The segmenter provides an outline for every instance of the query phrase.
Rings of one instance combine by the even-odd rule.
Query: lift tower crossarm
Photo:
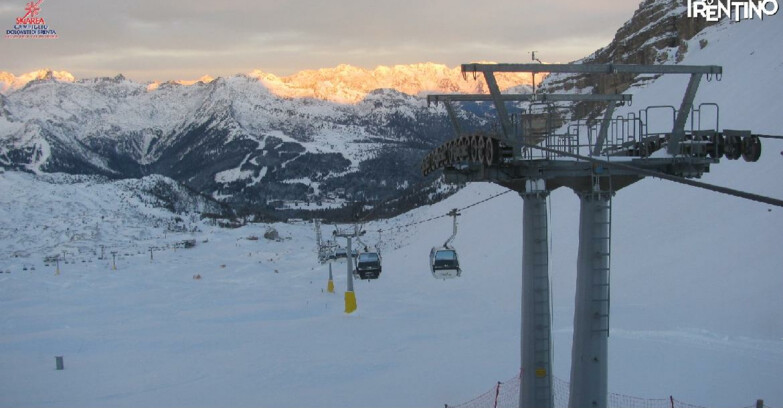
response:
[[[540,93],[538,94],[502,94],[498,97],[503,101],[510,102],[518,101],[519,102],[632,102],[632,94],[550,94]],[[426,96],[428,104],[433,103],[437,104],[441,102],[445,103],[452,102],[485,102],[494,100],[493,96],[488,94],[435,94]]]
[[[507,63],[493,64],[472,63],[460,65],[463,73],[485,73],[506,72],[511,73],[518,72],[541,73],[583,73],[608,74],[623,73],[646,74],[707,74],[722,75],[722,67],[713,65],[698,66],[692,65],[648,65],[626,64],[511,64]]]
[[[512,73],[517,72],[540,73],[538,72],[559,73],[616,74],[621,73],[644,74],[687,74],[691,76],[682,101],[672,128],[672,134],[666,151],[672,155],[678,155],[680,148],[680,141],[683,137],[685,124],[691,112],[694,98],[703,75],[722,75],[722,67],[714,65],[647,65],[625,64],[489,64],[473,63],[460,65],[463,75],[472,72],[475,78],[478,73],[482,73],[486,79],[489,90],[498,112],[500,119],[504,137],[510,141],[510,123],[502,95],[498,87],[494,74],[498,72]],[[594,155],[599,151],[605,138],[605,133],[610,117],[605,116],[601,131],[593,151]],[[521,143],[528,140],[514,142],[515,152]],[[606,113],[610,115],[614,107],[610,107]]]

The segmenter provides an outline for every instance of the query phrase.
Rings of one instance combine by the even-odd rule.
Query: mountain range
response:
[[[322,202],[327,196],[345,199],[378,200],[419,181],[418,160],[428,150],[452,136],[443,107],[428,107],[423,97],[385,88],[369,90],[375,86],[364,77],[370,76],[387,85],[397,78],[396,86],[411,92],[448,92],[463,83],[462,91],[481,92],[481,83],[456,81],[457,71],[431,64],[364,71],[342,65],[331,72],[329,81],[325,70],[299,74],[294,81],[259,73],[222,78],[185,85],[175,82],[156,84],[137,83],[121,76],[73,81],[70,75],[46,70],[14,78],[7,74],[6,95],[0,96],[0,166],[36,172],[58,172],[102,175],[115,178],[135,178],[150,174],[162,174],[236,208],[264,208],[276,201]],[[333,95],[351,102],[328,101],[321,92],[327,84],[338,90]]]
[[[424,180],[419,171],[419,161],[430,150],[454,136],[443,106],[428,106],[424,96],[431,93],[486,93],[483,79],[463,78],[459,69],[431,63],[365,69],[342,65],[333,68],[303,71],[285,78],[260,71],[224,78],[142,83],[118,76],[77,80],[66,71],[43,70],[17,76],[0,71],[0,166],[35,173],[93,174],[120,179],[160,174],[244,213],[271,213],[283,207],[317,209],[343,207],[348,202],[376,204],[407,190],[434,192],[433,179]],[[643,1],[631,21],[621,28],[612,43],[583,61],[587,62],[675,62],[687,51],[682,45],[703,27],[687,23],[678,1]],[[575,86],[581,93],[610,88],[621,91],[635,81],[636,77],[620,77],[617,84],[596,83],[592,77],[549,76],[540,86],[544,92],[570,91]],[[494,126],[495,114],[486,102],[460,111],[473,128],[486,129]],[[500,88],[528,93],[532,79],[528,74],[509,74],[498,77]]]

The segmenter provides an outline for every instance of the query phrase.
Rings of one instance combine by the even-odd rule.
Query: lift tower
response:
[[[714,104],[693,105],[702,77],[721,79],[721,66],[587,64],[462,64],[462,75],[484,76],[490,93],[475,95],[430,95],[427,103],[444,103],[457,136],[426,155],[421,164],[424,176],[442,168],[448,182],[490,181],[519,192],[524,201],[523,230],[522,311],[520,408],[544,408],[553,406],[551,315],[547,243],[548,235],[546,199],[550,191],[560,187],[571,188],[580,198],[579,241],[569,404],[570,408],[607,407],[608,347],[610,306],[611,199],[615,192],[650,175],[679,180],[698,178],[723,156],[729,159],[759,160],[761,148],[758,136],[748,131],[719,130],[717,121],[719,107]],[[499,72],[560,73],[611,75],[622,73],[659,75],[678,74],[690,76],[684,95],[678,106],[655,106],[614,118],[615,106],[631,102],[631,94],[502,94],[494,75]],[[487,101],[493,103],[500,124],[494,132],[463,132],[453,103]],[[564,102],[606,103],[603,118],[591,120],[575,119]],[[507,103],[528,102],[528,107],[517,112],[510,114]],[[660,127],[660,112],[671,116],[664,132],[651,132]],[[701,127],[704,116],[716,118],[712,126]]]
[[[336,230],[332,233],[335,237],[346,238],[346,253],[347,275],[347,285],[344,298],[345,300],[345,313],[349,314],[353,312],[358,308],[354,291],[353,278],[353,271],[355,267],[354,262],[352,246],[352,238],[358,238],[365,234],[365,231],[361,230],[358,225],[354,225],[353,232],[348,229],[342,230]]]

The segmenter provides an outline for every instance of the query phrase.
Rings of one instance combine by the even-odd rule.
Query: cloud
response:
[[[61,37],[49,43],[6,40],[2,42],[3,53],[13,58],[3,58],[0,70],[20,73],[43,67],[68,70],[80,77],[123,72],[133,79],[146,80],[179,78],[160,78],[161,72],[176,73],[179,69],[185,75],[232,75],[257,68],[286,76],[298,70],[332,66],[343,63],[367,67],[431,61],[454,66],[465,61],[488,60],[515,62],[527,60],[529,51],[537,50],[544,60],[566,62],[583,57],[609,42],[617,29],[631,16],[636,6],[633,2],[560,0],[556,2],[540,0],[498,0],[488,3],[463,0],[397,0],[391,3],[360,0],[285,0],[182,1],[136,0],[129,2],[96,2],[92,0],[73,0],[66,2],[44,2],[41,13]],[[0,10],[23,10],[25,1],[0,3]],[[12,25],[12,14],[1,14],[6,18],[0,25]]]
[[[0,17],[11,16],[17,14],[21,15],[24,14],[24,7],[17,4],[13,4],[4,2],[0,4]]]

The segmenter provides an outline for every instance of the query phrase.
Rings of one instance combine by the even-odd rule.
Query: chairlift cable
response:
[[[462,211],[470,208],[483,203],[490,200],[508,193],[512,192],[514,190],[506,190],[506,191],[493,195],[488,198],[469,205],[465,207],[458,209],[458,211]]]
[[[384,205],[395,200],[399,200],[402,196],[396,195],[374,205],[372,210],[370,211],[357,221],[357,223],[363,223],[369,219],[376,211]],[[511,192],[513,190],[508,190],[490,197],[462,208],[458,209],[458,211],[464,210],[480,204],[501,195]],[[434,220],[440,218],[447,216],[445,214],[444,216],[440,216],[414,223],[409,224],[397,227],[393,227],[378,231],[381,232],[388,231],[418,224]],[[414,190],[420,187],[432,184],[427,181],[423,181],[410,188]]]
[[[393,195],[381,202],[374,205],[373,206],[372,210],[368,212],[361,218],[356,222],[362,223],[370,218],[371,215],[375,214],[378,209],[391,202],[403,198],[403,195]],[[432,183],[426,180],[424,180],[406,190],[410,190],[414,191],[420,189],[420,188]]]
[[[427,219],[414,222],[400,226],[392,227],[385,229],[378,230],[379,232],[383,232],[405,228],[411,226],[420,224],[436,220],[442,218],[447,217],[452,215],[448,214],[449,213],[441,215],[432,217]],[[471,204],[467,206],[460,208],[455,209],[459,212],[465,210],[483,203],[508,193],[512,192],[514,190],[506,190],[506,191],[493,195],[487,198]]]

